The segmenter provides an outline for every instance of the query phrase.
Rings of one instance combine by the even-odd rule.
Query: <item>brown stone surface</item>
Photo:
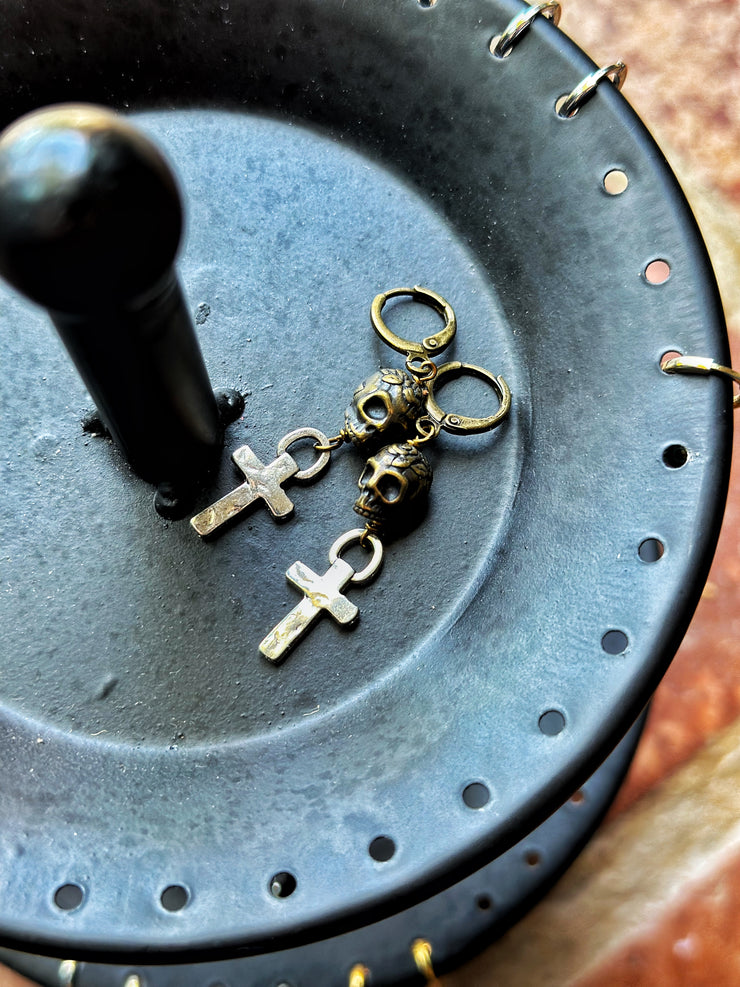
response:
[[[577,981],[577,987],[632,987],[636,985],[681,985],[685,987],[737,987],[740,981],[740,855],[729,859],[700,885],[693,889],[686,902],[666,912],[654,926],[633,938],[617,954],[591,974]]]
[[[625,93],[661,142],[690,160],[698,179],[740,205],[740,19],[737,0],[681,0],[563,0],[563,14],[560,26],[599,64],[607,64],[621,57],[631,68]]]

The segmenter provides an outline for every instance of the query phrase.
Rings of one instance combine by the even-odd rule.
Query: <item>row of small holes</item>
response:
[[[85,897],[84,889],[79,885],[72,883],[67,883],[59,887],[54,894],[54,903],[61,911],[72,911],[80,907]],[[179,885],[171,885],[164,889],[160,897],[160,903],[165,910],[173,912],[182,910],[188,904],[190,896],[186,888]]]
[[[603,189],[611,196],[621,196],[630,185],[629,177],[624,170],[615,168],[609,170],[603,177]],[[671,274],[670,264],[662,258],[657,258],[646,265],[643,273],[646,281],[653,285],[662,285],[668,280]],[[664,553],[664,545],[658,538],[647,538],[638,546],[638,555],[642,562],[651,564],[661,559]],[[621,631],[613,630],[606,633],[602,639],[602,648],[606,653],[614,655],[623,654],[628,646],[628,637]],[[663,451],[663,461],[668,469],[678,469],[685,465],[688,460],[688,452],[684,446],[677,444],[672,444]],[[548,735],[555,735],[563,730],[565,723],[564,717],[558,711],[550,710],[540,717],[539,725],[542,732]],[[567,97],[563,95],[556,102],[555,107],[558,112]],[[681,354],[665,353],[661,361],[661,365],[668,359]],[[419,0],[424,6],[431,6],[434,0],[430,3]]]
[[[79,907],[84,898],[84,891],[78,884],[66,884],[59,887],[53,900],[61,910],[70,911]],[[490,801],[490,789],[480,781],[467,785],[463,792],[463,800],[468,807],[475,810],[483,808]],[[189,894],[183,886],[171,885],[163,891],[160,899],[163,907],[169,911],[179,911],[189,902]],[[270,884],[271,893],[278,898],[287,898],[295,891],[297,884],[295,877],[288,872],[281,872],[274,876]],[[386,862],[394,856],[396,847],[393,840],[385,835],[373,840],[369,847],[370,856],[378,862]],[[543,733],[553,735],[559,733],[565,725],[565,719],[559,711],[551,710],[540,717],[539,725]],[[489,895],[479,895],[476,900],[477,909],[488,912],[494,905]],[[541,863],[539,851],[531,850],[525,853],[525,861],[528,866],[535,867]],[[584,794],[580,789],[571,797],[571,802],[578,805],[584,801]],[[220,984],[213,987],[224,987]]]
[[[654,286],[664,284],[671,276],[671,267],[666,260],[659,258],[647,263],[643,273],[646,281]],[[603,186],[608,195],[615,196],[623,194],[629,186],[629,176],[622,169],[612,169],[604,176]],[[463,792],[463,800],[470,809],[479,809],[486,805],[490,798],[489,788],[478,782],[468,785]],[[623,654],[630,643],[625,633],[616,629],[605,632],[601,642],[602,649],[608,654],[615,655]],[[548,710],[540,716],[538,724],[542,733],[548,736],[555,736],[565,728],[565,717],[559,710]],[[638,555],[641,561],[650,564],[658,561],[664,555],[664,544],[657,538],[647,538],[641,542],[638,548]],[[668,468],[678,469],[688,461],[688,451],[682,445],[671,445],[664,450],[663,461]],[[525,861],[529,867],[537,867],[541,862],[540,853],[534,849],[525,853]],[[494,905],[490,897],[483,895],[477,898],[477,908],[487,911]],[[578,790],[569,801],[578,806],[585,801],[584,791]],[[422,7],[433,7],[437,0],[417,0]],[[556,102],[557,112],[567,97],[562,95]],[[671,353],[664,356],[662,362],[678,354]]]
[[[643,274],[647,282],[653,285],[662,285],[668,280],[671,274],[670,264],[664,258],[657,258],[648,263],[645,268]],[[602,182],[604,190],[611,196],[618,196],[624,193],[629,185],[629,177],[622,169],[611,169],[604,177]]]
[[[65,884],[58,888],[53,900],[60,910],[69,911],[79,908],[84,898],[84,891],[78,884]],[[490,801],[490,789],[481,782],[472,782],[463,790],[462,799],[467,807],[474,810],[482,809]],[[162,892],[160,899],[163,909],[173,912],[180,911],[188,904],[189,896],[187,889],[179,885],[171,885]],[[368,851],[372,859],[379,863],[389,862],[395,854],[396,848],[394,841],[388,836],[379,836],[370,843]],[[539,718],[538,727],[545,736],[556,736],[564,729],[566,721],[562,712],[553,709],[545,711]],[[292,896],[297,887],[296,879],[290,872],[284,871],[275,875],[270,882],[270,890],[274,897],[282,899]],[[602,650],[611,655],[619,655],[625,652],[629,644],[628,636],[621,630],[613,629],[606,632],[601,639]],[[638,546],[638,556],[644,562],[650,564],[658,561],[664,555],[664,545],[658,538],[646,538]],[[688,454],[683,446],[673,445],[664,450],[663,459],[668,468],[679,468],[687,462]],[[676,354],[668,353],[662,357],[661,364]],[[533,866],[540,861],[528,859],[528,863]],[[577,792],[572,801],[579,801]]]

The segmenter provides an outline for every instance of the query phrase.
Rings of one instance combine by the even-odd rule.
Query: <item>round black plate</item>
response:
[[[342,936],[286,951],[241,959],[176,966],[111,966],[78,962],[73,971],[63,961],[0,950],[0,961],[47,987],[59,987],[66,973],[72,987],[131,987],[135,975],[144,987],[315,987],[347,987],[350,970],[359,965],[369,970],[368,981],[375,987],[398,987],[421,982],[410,946],[418,938],[431,943],[435,973],[447,972],[500,936],[546,892],[578,854],[603,817],[627,771],[646,719],[644,715],[579,791],[523,841],[468,878],[412,908]]]
[[[146,0],[34,9],[10,0],[2,65],[4,119],[47,101],[84,98],[131,110],[173,158],[189,205],[189,233],[180,266],[213,382],[247,391],[246,416],[227,433],[228,450],[247,442],[265,462],[285,432],[304,424],[335,432],[355,385],[379,366],[398,363],[369,330],[368,307],[376,291],[419,282],[445,295],[458,312],[459,334],[448,355],[504,374],[515,396],[511,418],[495,434],[437,441],[431,507],[423,525],[389,547],[381,577],[350,594],[362,611],[358,628],[346,633],[325,619],[281,668],[270,667],[257,652],[263,635],[297,600],[283,573],[296,558],[321,571],[334,538],[358,522],[351,509],[362,461],[345,449],[318,485],[293,489],[296,517],[283,527],[258,511],[207,545],[184,523],[165,523],[151,509],[152,490],[133,476],[105,440],[84,434],[79,423],[89,401],[43,315],[4,290],[0,295],[1,479],[0,932],[8,944],[64,955],[176,959],[284,949],[379,920],[462,879],[528,835],[601,762],[643,707],[678,644],[701,590],[718,531],[729,463],[730,403],[722,381],[664,376],[658,362],[666,349],[697,352],[727,363],[727,342],[710,268],[691,216],[660,154],[624,100],[607,83],[573,120],[558,118],[554,103],[593,67],[552,25],[539,21],[506,60],[493,59],[487,45],[517,9],[509,2],[278,0],[152,4]],[[403,303],[388,315],[401,334],[427,336],[434,314]],[[477,413],[481,391],[454,385],[444,392],[450,408]],[[238,483],[228,456],[203,505]],[[625,194],[609,197],[602,180],[616,166],[630,177]],[[471,811],[462,797],[469,784],[485,785],[491,796],[483,809]],[[665,284],[650,284],[645,267],[659,257],[672,268]],[[646,538],[661,542],[663,557],[650,564],[638,552]],[[371,847],[385,836],[391,858],[377,861]]]

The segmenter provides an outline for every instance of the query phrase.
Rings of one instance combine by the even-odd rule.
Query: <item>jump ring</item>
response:
[[[606,67],[594,71],[579,83],[570,93],[558,100],[556,106],[557,114],[562,118],[570,118],[574,116],[585,102],[594,94],[599,84],[607,77],[620,92],[628,73],[627,64],[620,60]]]
[[[372,324],[375,331],[385,343],[398,352],[424,360],[441,352],[450,344],[456,332],[457,325],[454,310],[442,296],[431,290],[418,286],[411,288],[402,287],[388,290],[377,295],[372,303],[370,315]],[[389,298],[408,295],[416,302],[422,303],[434,309],[446,322],[443,329],[419,342],[407,341],[389,329],[382,317],[382,310]]]
[[[541,14],[555,26],[559,24],[561,13],[561,4],[555,0],[547,0],[530,6],[510,21],[505,30],[499,35],[492,38],[489,47],[491,54],[498,58],[503,58],[508,56],[519,39],[528,29],[537,16]]]
[[[361,570],[354,573],[350,581],[354,584],[360,584],[368,581],[374,577],[382,564],[383,558],[383,545],[377,535],[364,529],[353,529],[338,537],[329,550],[329,562],[333,565],[341,555],[342,551],[351,544],[356,542],[363,546],[369,541],[372,548],[372,557],[366,566]]]
[[[416,356],[409,356],[406,361],[405,366],[409,373],[420,383],[424,383],[433,380],[436,376],[438,372],[437,366],[433,361]]]
[[[317,443],[313,445],[314,451],[330,453],[337,450],[343,445],[345,440],[343,434],[341,433],[329,439],[324,443]]]
[[[416,426],[417,436],[409,440],[409,444],[417,447],[429,441],[437,436],[441,428],[440,424],[428,416],[423,416],[416,421]]]
[[[678,373],[697,374],[715,374],[729,379],[740,387],[740,372],[732,368],[717,364],[712,358],[708,358],[692,356],[681,356],[663,363],[662,369],[665,373],[674,374]],[[740,392],[733,395],[733,409],[740,407]]]
[[[487,370],[478,366],[454,361],[440,367],[434,382],[429,384],[426,405],[426,412],[439,428],[454,434],[469,434],[486,432],[498,427],[509,413],[511,405],[511,392],[504,378],[493,374]],[[491,385],[499,400],[499,407],[496,413],[488,417],[478,418],[446,413],[440,408],[434,392],[445,379],[453,379],[466,375],[477,377]]]
[[[319,456],[313,465],[294,474],[294,479],[300,481],[312,479],[324,469],[330,460],[330,450],[324,448],[329,445],[329,440],[326,435],[317,429],[310,427],[304,427],[292,431],[284,436],[280,441],[277,448],[278,455],[284,454],[292,444],[301,439],[310,438],[316,440],[314,448],[319,452]]]

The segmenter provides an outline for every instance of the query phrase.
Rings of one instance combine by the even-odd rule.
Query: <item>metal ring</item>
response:
[[[431,944],[428,940],[418,939],[412,943],[411,950],[413,959],[418,971],[425,979],[428,985],[438,985],[439,981],[436,977],[432,963],[432,948]]]
[[[341,555],[342,551],[354,542],[361,544],[369,540],[372,546],[373,552],[370,562],[361,570],[354,573],[350,581],[354,584],[365,583],[375,576],[383,561],[383,545],[377,535],[364,529],[353,529],[340,536],[332,545],[329,551],[329,561],[333,565]]]
[[[389,290],[378,294],[372,302],[370,314],[372,324],[375,331],[385,343],[395,350],[405,354],[409,357],[418,357],[424,360],[441,352],[447,347],[455,336],[457,325],[454,310],[442,296],[431,290],[418,286],[411,288],[402,287]],[[445,321],[445,325],[441,332],[432,335],[419,342],[407,341],[389,329],[382,318],[382,310],[388,299],[404,295],[410,296],[414,301],[422,303],[434,309]]]
[[[371,973],[368,968],[361,964],[356,964],[350,972],[348,987],[367,987],[367,979]]]
[[[732,368],[717,364],[712,358],[708,358],[692,356],[681,356],[665,362],[661,369],[668,374],[682,373],[708,375],[713,373],[728,378],[740,386],[740,373]],[[733,409],[740,407],[740,392],[733,395]]]
[[[74,987],[75,982],[78,969],[78,962],[74,960],[64,960],[59,963],[58,972],[58,978],[60,987]]]
[[[406,361],[405,366],[406,370],[415,378],[418,383],[425,383],[435,378],[438,371],[437,365],[433,361],[416,356],[409,356]],[[419,361],[418,366],[415,361]]]
[[[620,60],[604,68],[596,70],[588,76],[566,96],[561,98],[556,105],[558,117],[571,118],[576,114],[585,101],[592,96],[603,79],[608,78],[615,85],[617,92],[621,90],[628,73],[627,64]]]
[[[467,434],[487,432],[497,427],[509,413],[511,405],[511,392],[503,377],[495,375],[485,369],[475,365],[455,361],[446,364],[439,368],[436,379],[428,385],[428,396],[426,402],[427,415],[442,429],[453,434]],[[491,385],[499,398],[499,409],[495,414],[484,418],[476,418],[446,413],[440,408],[434,393],[442,381],[456,378],[465,375],[478,377]]]
[[[304,427],[291,431],[281,439],[277,447],[278,455],[283,455],[293,443],[301,439],[310,438],[316,440],[316,444],[320,446],[327,446],[329,441],[326,435],[317,429],[310,427]],[[322,448],[315,463],[307,469],[300,470],[292,478],[299,481],[312,479],[324,469],[330,460],[330,452]]]
[[[503,58],[508,56],[519,39],[527,30],[538,15],[542,15],[555,26],[559,24],[561,13],[561,4],[555,0],[545,0],[547,1],[532,5],[510,21],[505,30],[499,35],[492,38],[488,48],[496,58]]]

